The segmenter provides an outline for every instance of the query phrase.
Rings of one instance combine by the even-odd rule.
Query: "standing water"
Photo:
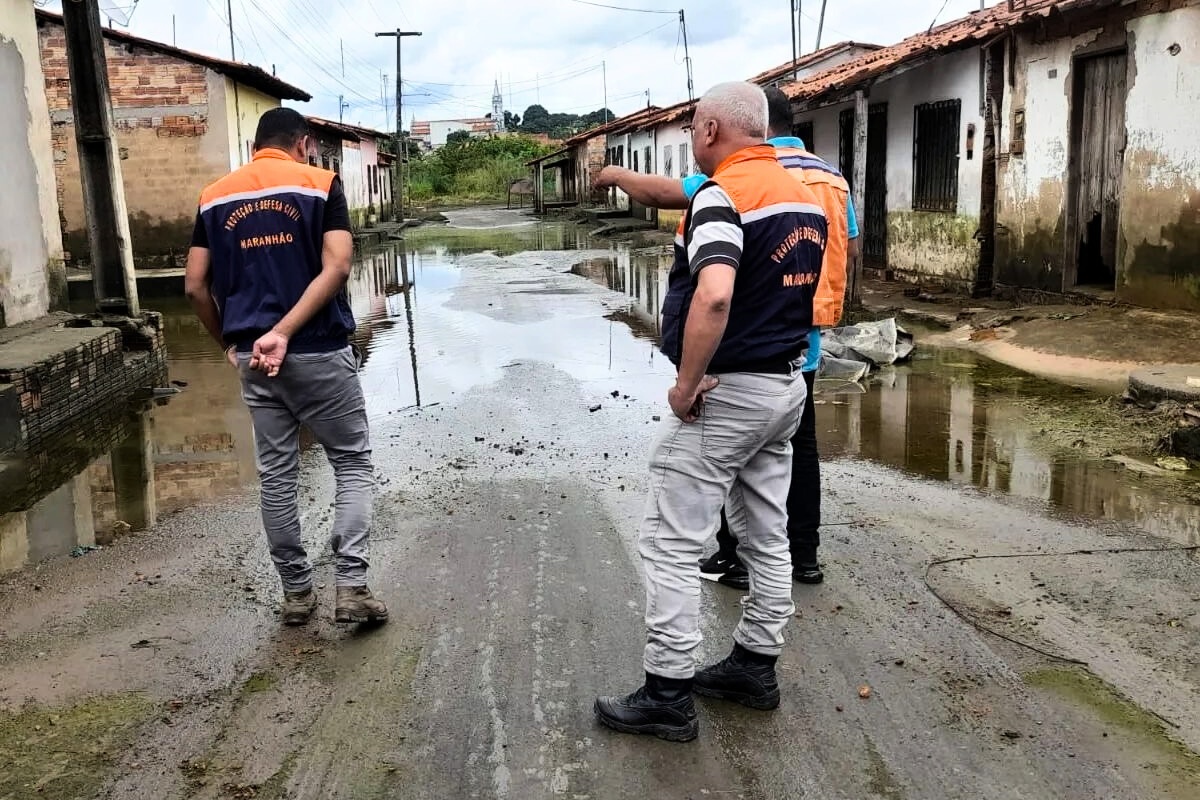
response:
[[[406,231],[406,240],[364,252],[356,262],[347,291],[359,328],[354,340],[363,357],[362,380],[373,419],[451,401],[469,388],[495,383],[514,362],[548,361],[583,384],[607,388],[618,376],[623,390],[652,402],[666,389],[674,370],[655,348],[670,259],[668,248],[599,241],[571,223],[547,223],[478,228],[431,226]],[[908,473],[1018,496],[1067,514],[1135,523],[1150,533],[1193,544],[1200,541],[1200,508],[1161,492],[1111,463],[1088,459],[1049,442],[1036,412],[1043,398],[1062,398],[1064,390],[958,352],[922,350],[919,338],[917,356],[911,364],[883,370],[863,385],[818,384],[818,425],[824,458],[866,458]],[[149,499],[159,515],[253,485],[255,470],[251,421],[240,400],[238,378],[181,299],[146,303],[165,314],[171,378],[183,388],[164,405],[144,401],[117,417],[90,419],[52,451],[4,457],[0,468],[0,573],[87,547],[138,526],[136,516]],[[125,466],[152,462],[153,481],[137,480]],[[469,310],[464,296],[485,296],[490,314]],[[611,290],[598,300],[594,283]],[[1078,403],[1094,402],[1095,397],[1079,392]],[[538,279],[529,279],[529,267],[539,267]]]

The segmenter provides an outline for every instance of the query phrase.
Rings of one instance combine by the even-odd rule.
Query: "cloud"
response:
[[[615,12],[566,0],[447,0],[432,2],[381,0],[232,0],[237,58],[258,64],[314,94],[314,101],[301,107],[308,113],[337,118],[339,94],[349,103],[346,120],[389,130],[394,117],[395,41],[373,36],[377,30],[419,30],[425,35],[403,40],[405,124],[411,119],[482,115],[490,111],[494,80],[502,81],[506,107],[519,113],[537,101],[552,111],[584,112],[602,107],[606,95],[613,111],[626,114],[650,101],[662,107],[687,98],[686,72],[676,15]],[[684,6],[697,93],[718,82],[748,77],[791,58],[789,8],[783,0],[596,0],[616,5],[667,10]],[[887,44],[928,27],[944,0],[839,0],[827,4],[824,44],[849,39]],[[134,12],[129,30],[138,35],[171,43],[173,28],[178,46],[228,58],[229,38],[222,0],[144,0]],[[820,1],[802,1],[801,31],[806,52],[814,48]],[[944,22],[978,8],[978,0],[950,0],[939,20]]]

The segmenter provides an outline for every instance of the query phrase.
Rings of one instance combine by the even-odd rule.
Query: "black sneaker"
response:
[[[735,643],[733,651],[727,658],[698,672],[694,677],[693,692],[704,696],[732,701],[754,709],[769,710],[777,708],[780,702],[780,693],[776,676],[774,658],[753,653]]]
[[[793,564],[793,576],[796,583],[813,585],[820,584],[824,581],[824,575],[819,563],[813,563],[807,564]]]
[[[749,581],[748,572],[736,556],[730,557],[719,552],[700,563],[700,573],[702,578],[719,583],[743,591],[749,590]]]
[[[817,551],[815,547],[809,546],[793,550],[793,576],[796,583],[815,585],[822,583],[825,578],[817,558]]]
[[[698,736],[698,722],[693,699],[691,679],[668,679],[647,673],[645,684],[629,695],[622,697],[600,697],[595,700],[594,711],[599,721],[606,726],[623,733],[654,735],[665,740],[679,742],[691,741]]]

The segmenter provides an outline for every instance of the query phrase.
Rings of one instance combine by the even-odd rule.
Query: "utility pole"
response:
[[[609,113],[607,101],[606,63],[605,61],[602,61],[603,98],[603,104],[605,115],[605,124],[609,123]]]
[[[344,96],[339,94],[339,123],[343,122],[343,114],[344,110],[349,108],[350,104],[344,101]]]
[[[797,48],[797,52],[799,56],[803,56],[802,25],[802,0],[796,0],[796,26]]]
[[[679,17],[685,53],[685,63],[687,74],[687,84],[689,101],[694,100],[693,68],[689,50],[685,14],[684,10],[680,8]]]
[[[789,0],[789,15],[791,26],[791,41],[792,53],[793,75],[793,81],[798,80],[798,72],[797,63],[798,59],[797,44],[797,35],[796,0]]]
[[[381,97],[385,116],[385,120],[390,119],[390,106],[387,94],[387,74],[381,72]],[[384,130],[386,130],[386,122],[385,126]]]
[[[395,139],[398,162],[398,175],[397,188],[395,193],[398,221],[404,222],[404,166],[407,160],[407,153],[404,140],[402,117],[402,50],[401,45],[403,37],[416,36],[421,36],[423,32],[405,31],[398,28],[394,31],[377,32],[375,37],[396,37],[396,59],[397,67],[396,90],[396,126]]]
[[[235,121],[237,137],[238,166],[244,165],[244,149],[241,125],[240,100],[237,79],[232,79],[233,83],[235,106]],[[232,15],[232,0],[227,0],[227,15],[231,53],[231,61],[236,61],[235,39]]]
[[[140,311],[131,248],[131,242],[118,149],[112,127],[113,114],[108,82],[104,42],[97,0],[64,3],[62,8],[76,141],[78,150],[92,266],[94,294],[98,312],[136,317]]]
[[[827,0],[822,0],[821,10],[819,18],[817,37],[815,47],[816,50],[820,50],[821,46],[826,9]]]

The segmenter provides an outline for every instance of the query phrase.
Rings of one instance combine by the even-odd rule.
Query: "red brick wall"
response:
[[[210,130],[208,72],[205,67],[147,49],[106,40],[106,58],[135,260],[139,266],[164,266],[172,254],[178,259],[186,250],[197,198],[203,187],[228,171],[228,147],[223,132]],[[73,124],[63,121],[63,113],[71,109],[70,85],[63,26],[39,20],[39,36],[48,103],[53,118],[52,137],[61,227],[68,256],[75,262],[87,261],[88,252],[80,173]],[[220,120],[225,112],[222,106],[214,112]]]
[[[152,51],[106,40],[106,54],[111,97],[115,109],[181,105],[203,105],[208,103],[207,71],[205,67]],[[39,21],[39,34],[43,69],[46,79],[47,100],[51,111],[68,110],[71,103],[64,30],[61,25]]]

